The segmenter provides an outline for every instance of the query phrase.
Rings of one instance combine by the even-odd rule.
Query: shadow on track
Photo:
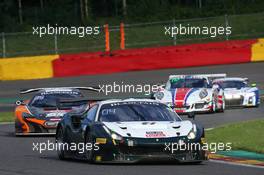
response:
[[[137,166],[151,166],[155,165],[157,166],[161,165],[166,166],[191,166],[205,166],[207,165],[206,161],[205,161],[201,163],[181,163],[177,161],[159,160],[158,161],[152,160],[141,161],[134,163],[122,163],[118,162],[118,163],[113,162],[95,163],[91,163],[86,160],[70,159],[72,158],[70,158],[66,160],[60,160],[58,157],[54,156],[41,156],[38,158],[49,160],[58,161],[68,163],[74,163],[86,165],[99,166]]]

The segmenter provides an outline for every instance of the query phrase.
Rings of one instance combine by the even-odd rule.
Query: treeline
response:
[[[264,11],[264,0],[0,0],[0,32],[10,32],[31,30],[32,25],[56,24],[63,25],[88,25],[109,23],[113,24],[117,24],[121,21],[129,22],[129,23],[149,21],[176,19],[192,18],[201,17],[215,16],[227,14],[236,14],[260,12]]]

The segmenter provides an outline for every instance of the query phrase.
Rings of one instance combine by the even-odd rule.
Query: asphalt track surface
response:
[[[54,137],[14,137],[14,128],[13,124],[0,125],[0,175],[22,175],[26,174],[33,175],[44,175],[49,174],[54,175],[71,175],[75,174],[109,175],[113,174],[116,175],[123,174],[127,175],[138,174],[150,175],[173,174],[200,174],[207,175],[212,174],[216,175],[253,174],[263,174],[263,169],[218,163],[207,161],[200,165],[182,165],[166,162],[149,162],[133,165],[128,165],[124,164],[118,165],[114,164],[106,165],[89,164],[82,161],[61,161],[57,158],[56,151],[46,151],[40,154],[39,152],[33,150],[33,143],[46,142],[49,140],[54,142]],[[263,78],[264,72],[264,63],[252,63],[248,64],[244,64],[204,67],[189,68],[183,69],[172,69],[153,71],[147,71],[122,73],[107,75],[86,76],[78,77],[23,81],[8,81],[0,82],[0,98],[17,98],[18,92],[21,88],[62,86],[83,86],[103,84],[111,84],[113,81],[118,82],[123,82],[129,84],[152,84],[166,80],[170,74],[218,73],[226,73],[230,76],[248,77],[251,81],[257,83],[260,88],[264,90],[264,82]],[[239,109],[226,110],[225,113],[197,115],[196,121],[202,124],[207,128],[215,127],[229,123],[254,119],[259,118],[263,118],[264,110],[263,104],[259,108]],[[123,96],[128,94],[120,94]]]

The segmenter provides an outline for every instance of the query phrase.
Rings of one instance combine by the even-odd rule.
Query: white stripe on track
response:
[[[1,122],[0,125],[1,125],[14,124],[14,122]]]
[[[264,169],[264,166],[260,166],[247,164],[238,163],[234,162],[230,162],[218,160],[214,160],[211,159],[208,161],[212,162],[226,164],[230,165],[241,166],[255,168],[259,168]]]
[[[205,131],[209,131],[215,129],[213,128],[206,128]]]

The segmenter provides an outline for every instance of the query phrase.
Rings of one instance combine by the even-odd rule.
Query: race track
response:
[[[55,175],[89,174],[94,175],[119,175],[123,174],[127,175],[138,174],[150,175],[171,174],[196,174],[207,175],[212,174],[217,175],[221,175],[225,174],[229,175],[239,174],[243,175],[254,174],[254,175],[263,174],[263,169],[218,163],[208,161],[200,165],[177,165],[166,162],[144,163],[133,165],[105,165],[89,164],[85,162],[75,161],[61,161],[58,159],[55,151],[46,151],[41,154],[37,151],[33,151],[33,143],[50,141],[54,142],[54,137],[13,137],[14,128],[13,124],[0,125],[0,153],[1,157],[0,162],[0,175],[44,175],[48,174]],[[107,75],[88,76],[67,78],[48,79],[42,80],[12,81],[0,82],[0,98],[17,98],[18,92],[22,88],[62,86],[82,86],[104,84],[115,82],[122,82],[130,84],[142,84],[146,83],[151,84],[166,81],[169,74],[218,73],[226,73],[230,76],[248,77],[252,82],[256,83],[262,89],[264,89],[264,82],[263,78],[264,72],[264,63],[251,63],[249,64],[225,65],[221,66],[201,67],[181,69],[174,70],[174,69],[154,71],[133,72]],[[216,127],[223,124],[259,118],[264,118],[264,107],[262,104],[259,108],[239,109],[228,110],[223,113],[198,115],[195,120],[204,125],[205,128],[209,128]],[[123,96],[129,94],[120,94]],[[7,110],[11,110],[8,106]]]

